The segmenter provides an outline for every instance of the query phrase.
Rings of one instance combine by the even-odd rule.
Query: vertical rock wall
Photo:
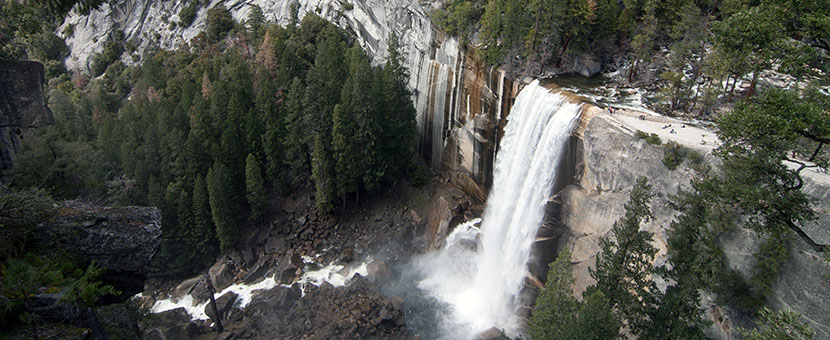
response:
[[[12,167],[15,154],[20,151],[22,140],[29,130],[40,126],[54,123],[54,118],[45,101],[43,92],[44,74],[43,65],[37,62],[27,61],[22,61],[9,65],[0,67],[0,171],[8,169]]]

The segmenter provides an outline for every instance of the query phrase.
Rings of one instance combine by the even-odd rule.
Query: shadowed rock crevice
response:
[[[12,167],[15,154],[19,153],[23,138],[34,128],[54,123],[54,118],[45,101],[42,87],[44,82],[44,68],[42,64],[32,61],[22,61],[0,68],[0,172]]]

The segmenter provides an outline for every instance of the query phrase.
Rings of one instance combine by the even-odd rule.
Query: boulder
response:
[[[356,255],[355,251],[351,248],[347,248],[343,250],[341,257],[341,261],[346,263],[351,262],[355,259]]]
[[[378,315],[382,322],[387,323],[394,326],[399,327],[406,325],[406,323],[403,312],[401,309],[402,307],[403,300],[399,298],[394,297],[392,298],[388,298],[387,300],[379,312]]]
[[[301,269],[304,268],[305,264],[300,253],[296,252],[294,252],[289,258],[289,262],[293,267]]]
[[[477,335],[476,339],[481,340],[498,340],[502,338],[504,334],[503,331],[500,330],[494,327],[491,328]]]
[[[384,261],[375,259],[367,265],[367,271],[368,277],[373,280],[384,279],[391,277],[391,273],[388,267]]]
[[[202,280],[202,276],[197,276],[183,281],[176,286],[171,296],[171,298],[175,299],[179,299],[184,296],[190,294],[193,289],[198,285],[200,280]]]
[[[193,298],[194,305],[197,305],[203,302],[208,300],[210,296],[215,290],[211,290],[208,286],[207,282],[204,278],[200,276],[197,284],[193,288],[190,293]]]
[[[288,284],[292,283],[293,280],[296,275],[297,268],[290,267],[282,270],[279,275],[278,280],[281,284]]]
[[[216,263],[209,269],[208,274],[215,291],[220,291],[230,286],[233,282],[234,278],[232,265],[227,260],[227,258],[223,258],[223,259]]]
[[[245,310],[252,310],[259,313],[263,313],[272,310],[277,310],[288,311],[298,301],[301,296],[301,293],[296,285],[291,287],[277,286],[273,288],[258,292],[253,298]]]
[[[245,264],[248,265],[254,261],[256,260],[256,255],[254,252],[254,250],[249,247],[244,247],[240,252],[241,257]]]
[[[284,239],[281,237],[270,236],[265,243],[265,254],[272,254],[276,253],[285,248]]]
[[[219,314],[224,317],[226,316],[228,311],[232,308],[233,304],[237,301],[238,297],[237,293],[231,292],[227,292],[215,300],[216,304],[216,309]],[[205,308],[205,312],[212,320],[216,320],[217,318],[212,309],[209,303]]]
[[[415,210],[409,209],[411,219],[416,223],[420,223],[422,220],[422,219],[417,213]]]
[[[431,206],[426,229],[426,235],[429,245],[428,250],[433,250],[439,248],[442,244],[449,232],[449,226],[453,217],[453,213],[451,201],[454,203],[452,199],[439,194],[432,199]]]
[[[196,338],[201,332],[196,324],[190,322],[190,317],[182,307],[156,314],[154,320],[157,320],[153,327],[143,330],[141,339],[164,340],[182,339],[187,340]]]
[[[271,266],[271,260],[263,259],[255,264],[248,272],[245,276],[243,283],[247,284],[252,284],[264,278]]]

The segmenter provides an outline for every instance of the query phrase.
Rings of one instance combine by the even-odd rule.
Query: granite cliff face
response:
[[[113,208],[88,205],[82,202],[68,201],[61,204],[56,215],[44,225],[42,236],[47,244],[56,244],[69,253],[84,259],[94,260],[101,268],[106,269],[101,279],[123,293],[119,297],[122,301],[144,290],[144,282],[147,277],[151,261],[161,242],[161,211],[153,207],[121,207]]]
[[[693,175],[685,164],[672,171],[662,164],[664,152],[662,147],[651,145],[614,125],[603,110],[589,109],[583,119],[583,127],[576,132],[578,136],[572,168],[574,173],[573,182],[554,195],[559,217],[554,235],[565,240],[558,244],[571,248],[574,263],[575,293],[579,294],[594,282],[588,272],[588,267],[593,267],[601,238],[608,236],[613,225],[624,213],[624,205],[637,178],[644,175],[648,178],[655,194],[651,202],[654,218],[641,228],[654,233],[654,244],[659,251],[655,263],[660,265],[665,263],[667,229],[678,213],[670,207],[669,196],[677,192],[678,187],[688,187]],[[794,238],[790,254],[773,286],[768,303],[774,309],[788,309],[800,312],[821,339],[830,338],[830,310],[824,301],[830,301],[830,291],[823,276],[830,269],[820,256],[798,238]],[[748,277],[755,262],[754,254],[763,240],[754,233],[741,228],[722,235],[720,241],[729,267]],[[825,227],[830,223],[830,175],[810,171],[805,177],[805,191],[816,199],[815,206],[819,219],[804,229],[819,242],[830,242],[830,234]],[[706,330],[709,336],[719,339],[732,339],[737,337],[737,327],[752,327],[750,321],[726,307],[715,304],[711,295],[705,295],[702,300],[707,316],[714,324]],[[712,156],[706,155],[706,159],[712,161]]]
[[[8,169],[12,167],[15,154],[19,152],[22,140],[30,130],[39,126],[53,124],[54,120],[52,113],[46,105],[42,89],[44,81],[44,69],[41,63],[29,61],[21,61],[10,65],[0,67],[0,171]]]
[[[492,174],[493,157],[498,143],[498,132],[518,90],[518,84],[505,77],[504,72],[487,66],[475,55],[467,52],[457,39],[443,35],[430,21],[429,12],[436,3],[411,0],[365,0],[348,2],[339,0],[283,0],[225,1],[215,0],[200,8],[192,25],[184,28],[178,26],[178,13],[185,3],[177,1],[122,0],[105,4],[85,17],[73,12],[58,30],[60,36],[68,25],[73,27],[73,35],[65,38],[71,52],[66,64],[69,70],[87,71],[95,53],[101,52],[109,34],[117,29],[124,32],[126,41],[133,39],[137,44],[136,55],[140,61],[145,50],[154,44],[168,50],[187,45],[189,41],[205,28],[207,9],[220,4],[226,6],[237,21],[245,21],[253,5],[260,6],[267,20],[284,25],[289,22],[292,4],[298,4],[300,18],[310,13],[314,13],[353,33],[362,47],[367,51],[375,64],[383,64],[387,55],[386,39],[392,31],[398,34],[404,47],[407,67],[410,71],[410,87],[417,112],[418,134],[417,148],[427,162],[435,169],[444,165],[457,174],[456,179],[470,191],[485,191]],[[128,64],[135,63],[132,55],[124,54],[121,60]]]

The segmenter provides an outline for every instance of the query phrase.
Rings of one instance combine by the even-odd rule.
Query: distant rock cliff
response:
[[[0,171],[8,169],[12,167],[15,154],[19,152],[22,140],[27,133],[33,128],[54,123],[54,117],[45,102],[42,88],[44,83],[44,69],[41,63],[30,61],[22,61],[9,65],[0,67]]]

